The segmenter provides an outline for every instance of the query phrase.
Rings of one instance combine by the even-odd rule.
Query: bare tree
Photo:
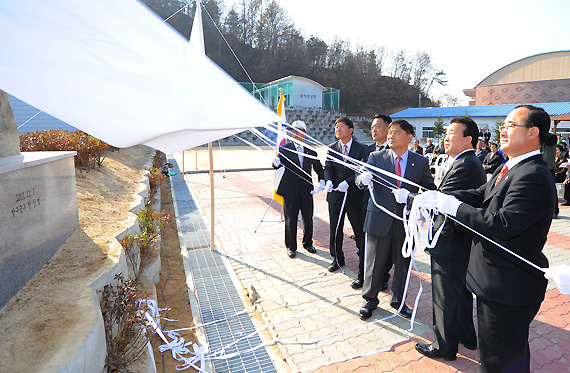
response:
[[[349,43],[337,37],[336,37],[330,45],[328,49],[327,56],[327,68],[334,68],[339,66],[343,64],[348,53],[350,49]]]
[[[408,59],[407,54],[403,49],[398,50],[392,53],[392,71],[391,76],[402,80],[407,83],[410,83],[411,79],[411,72],[410,63]]]
[[[378,73],[378,75],[382,75],[382,74],[385,69],[385,61],[387,53],[387,51],[386,47],[382,46],[375,49],[376,61]]]
[[[256,41],[257,41],[256,46],[261,49],[275,53],[277,49],[281,47],[284,40],[284,34],[288,31],[292,24],[285,10],[281,8],[278,2],[273,0],[261,11],[261,16],[257,24]]]
[[[315,36],[311,35],[311,37],[306,41],[307,56],[309,60],[309,65],[314,68],[315,67],[324,67],[326,63],[327,53],[328,49],[328,45],[324,41],[319,38]]]

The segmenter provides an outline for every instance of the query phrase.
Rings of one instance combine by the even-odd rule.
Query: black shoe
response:
[[[570,201],[565,201],[567,202],[561,203],[561,206],[570,206]]]
[[[336,272],[339,268],[340,270],[340,266],[335,262],[337,261],[333,262],[328,268],[328,271],[331,272]]]
[[[362,288],[363,286],[364,281],[359,279],[357,279],[352,282],[351,287],[356,290]]]
[[[383,291],[387,289],[388,287],[388,280],[386,281],[382,284],[381,291]]]
[[[447,355],[441,352],[437,349],[433,348],[432,344],[428,344],[418,343],[415,345],[415,349],[420,353],[425,356],[432,358],[443,358],[447,361],[452,361],[456,360],[456,356],[455,354],[451,355]]]
[[[363,320],[370,318],[372,315],[372,313],[377,307],[378,306],[369,301],[367,301],[360,310],[359,315],[360,315],[360,319]]]
[[[463,341],[460,339],[458,342],[464,346],[466,348],[470,350],[476,350],[477,348],[477,343],[467,343]]]
[[[408,306],[404,304],[404,305],[400,311],[400,315],[403,317],[407,319],[411,319],[412,313],[412,311]],[[399,308],[399,304],[395,303],[391,303],[390,306],[390,307],[397,310]]]
[[[295,251],[291,249],[287,249],[287,253],[290,258],[295,258],[296,254],[296,252]]]
[[[312,246],[308,246],[304,248],[308,251],[307,252],[315,254],[313,253],[316,253],[316,249],[311,245]]]

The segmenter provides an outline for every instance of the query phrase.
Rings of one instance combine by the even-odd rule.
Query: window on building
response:
[[[433,131],[433,127],[423,127],[422,136],[422,138],[433,138],[434,136]]]

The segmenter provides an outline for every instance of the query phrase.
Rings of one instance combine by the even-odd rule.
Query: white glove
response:
[[[325,188],[325,184],[324,180],[319,180],[319,184],[318,187],[310,192],[313,195],[317,194]]]
[[[279,167],[281,164],[280,158],[277,155],[273,160],[272,162],[274,166],[275,167]]]
[[[326,192],[330,192],[329,193],[333,191],[333,184],[331,180],[328,180],[325,185],[325,187],[324,187]]]
[[[545,272],[544,276],[548,279],[556,284],[562,294],[570,296],[570,265],[559,265],[553,267],[547,268],[543,268]]]
[[[346,181],[343,181],[338,185],[336,190],[342,192],[347,192],[349,185]]]
[[[439,212],[450,215],[454,217],[456,216],[458,208],[462,202],[452,196],[450,196],[440,192],[437,192],[437,208]]]
[[[372,173],[367,171],[368,172],[363,172],[360,176],[361,183],[367,186],[370,184],[373,178],[373,177]]]
[[[394,194],[396,202],[399,204],[403,204],[407,202],[407,198],[410,192],[407,189],[401,188],[397,189],[392,189],[392,193]]]
[[[429,210],[434,210],[437,206],[437,198],[438,192],[429,190],[415,196],[413,203],[413,206],[418,206],[419,208],[423,208]]]

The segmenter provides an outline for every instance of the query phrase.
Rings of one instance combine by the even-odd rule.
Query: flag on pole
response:
[[[277,108],[277,115],[282,119],[278,123],[278,127],[276,145],[277,145],[276,156],[278,156],[279,151],[279,147],[286,143],[286,138],[284,124],[286,121],[285,109],[284,108],[285,97],[283,94],[283,89],[279,88],[280,95]],[[284,172],[284,167],[280,167],[280,168],[276,170],[275,178],[274,195],[274,200],[283,206],[283,197],[277,194],[277,190]]]

